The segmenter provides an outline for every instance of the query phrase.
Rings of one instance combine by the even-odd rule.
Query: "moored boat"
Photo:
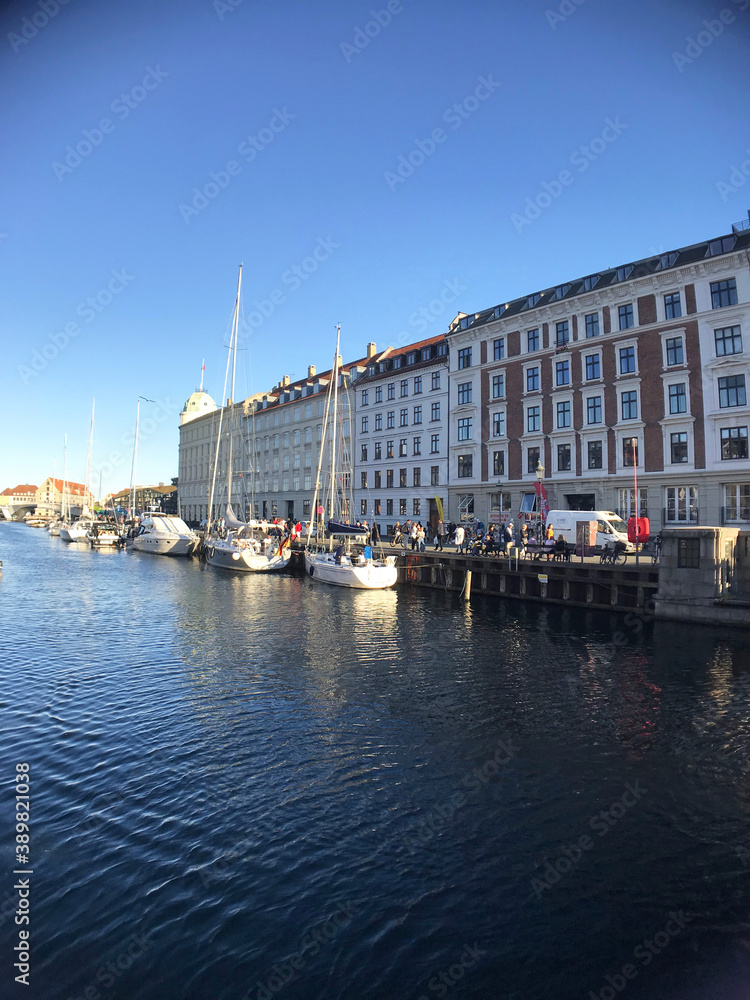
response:
[[[133,538],[132,547],[136,551],[175,556],[188,556],[193,554],[199,542],[199,538],[179,516],[152,512],[143,516],[139,533]]]

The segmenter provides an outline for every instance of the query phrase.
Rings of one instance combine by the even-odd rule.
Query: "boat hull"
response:
[[[397,567],[393,556],[387,557],[384,564],[368,561],[363,565],[353,564],[344,558],[341,563],[336,563],[331,553],[312,553],[305,551],[305,573],[314,580],[333,585],[354,589],[385,589],[394,585],[397,581]]]
[[[272,550],[272,554],[256,553],[252,547],[242,548],[232,544],[228,544],[221,540],[210,540],[205,547],[207,563],[218,568],[239,572],[275,572],[287,568],[291,555],[288,548],[279,554],[276,547]]]
[[[76,542],[88,542],[87,528],[78,528],[74,525],[61,525],[59,535],[62,540],[69,543]]]
[[[133,551],[177,557],[181,556],[185,557],[191,555],[194,550],[196,543],[195,539],[179,537],[172,537],[162,538],[150,535],[136,537],[132,542]]]

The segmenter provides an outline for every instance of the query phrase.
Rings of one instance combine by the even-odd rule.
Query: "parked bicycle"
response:
[[[616,540],[613,545],[604,547],[600,557],[600,564],[609,564],[614,565],[627,563],[626,547],[624,543]]]

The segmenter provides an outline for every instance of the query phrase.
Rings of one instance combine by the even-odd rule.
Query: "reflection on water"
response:
[[[198,562],[72,547],[20,525],[0,525],[0,612],[6,643],[3,671],[3,760],[30,760],[34,792],[32,839],[37,893],[33,985],[26,995],[45,1000],[92,995],[143,1000],[260,997],[385,1000],[439,995],[440,975],[475,948],[464,976],[451,982],[449,996],[569,1000],[596,993],[631,960],[638,973],[624,995],[650,1000],[747,997],[748,951],[750,665],[744,636],[577,610],[474,598],[470,604],[435,590],[343,591],[290,575],[248,576],[217,573]],[[691,918],[647,966],[634,959],[635,948],[665,927],[673,910]],[[286,984],[279,978],[296,955],[298,969]],[[126,970],[116,967],[119,955],[134,955]]]

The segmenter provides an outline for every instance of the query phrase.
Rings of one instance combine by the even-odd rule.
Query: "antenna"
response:
[[[204,380],[205,364],[205,358],[202,359],[201,375],[200,390],[198,391],[203,391]]]

